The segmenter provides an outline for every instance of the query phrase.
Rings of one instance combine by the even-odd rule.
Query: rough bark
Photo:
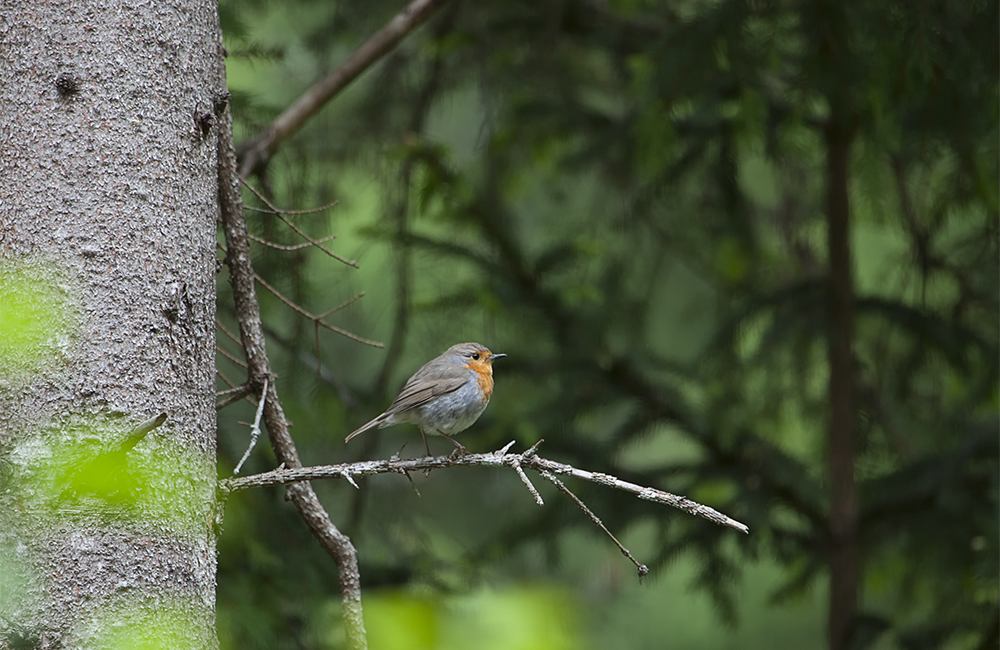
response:
[[[214,341],[217,197],[214,107],[222,89],[214,86],[221,60],[219,27],[214,3],[183,1],[143,3],[7,0],[0,17],[0,283],[25,272],[32,287],[50,287],[52,318],[40,324],[41,360],[12,370],[9,362],[0,369],[0,446],[3,486],[0,496],[0,581],[20,586],[0,599],[0,647],[99,647],[112,645],[116,637],[183,647],[214,647],[215,570],[214,497],[215,470]],[[164,411],[168,419],[128,451],[114,454],[135,426]]]

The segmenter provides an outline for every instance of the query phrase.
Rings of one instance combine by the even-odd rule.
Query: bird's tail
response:
[[[353,438],[370,429],[377,427],[385,421],[387,415],[383,413],[351,433],[345,438],[345,443],[349,442]]]

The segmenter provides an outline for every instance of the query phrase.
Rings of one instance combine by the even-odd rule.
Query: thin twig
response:
[[[221,399],[216,403],[217,412],[232,404],[244,398],[252,392],[252,386],[248,383],[242,384],[225,391],[217,392],[216,397]]]
[[[217,397],[221,395],[227,395],[232,391],[237,391],[241,393],[241,397],[247,400],[251,405],[255,405],[253,399],[249,396],[252,391],[252,387],[248,382],[238,385],[221,371],[218,367],[215,372],[219,378],[231,388],[227,391],[217,392]],[[217,412],[231,403],[226,398],[221,403],[217,403]]]
[[[238,387],[236,383],[227,376],[217,367],[216,373],[223,381],[225,383],[232,389],[234,389]]]
[[[245,211],[251,211],[269,214],[304,215],[314,214],[319,213],[334,207],[339,204],[339,200],[334,201],[319,207],[315,208],[299,210],[284,210],[278,211],[247,206],[243,206]]]
[[[638,574],[640,581],[649,571],[648,567],[644,564],[639,563],[632,555],[628,549],[622,545],[618,539],[610,531],[589,507],[562,483],[559,479],[550,472],[546,470],[542,470],[540,474],[555,485],[558,489],[571,498],[576,504],[591,520],[596,525],[613,541],[623,555],[629,559],[637,568]]]
[[[322,319],[332,314],[345,308],[365,296],[365,292],[361,292],[337,306],[316,316],[317,319]]]
[[[216,323],[218,328],[222,330],[225,335],[234,342],[242,347],[242,341],[227,328],[222,322],[219,318],[216,318]]]
[[[225,357],[235,364],[247,370],[247,364],[230,353],[220,346],[216,345],[215,347],[216,351],[220,353]]]
[[[292,252],[313,246],[313,241],[292,245],[283,245],[275,243],[248,233],[248,236],[251,240],[271,248],[288,252]],[[315,240],[316,243],[323,243],[337,238],[339,236],[334,234]]]
[[[519,461],[514,461],[510,463],[511,467],[515,470],[519,477],[525,485],[539,506],[544,506],[544,501],[522,468]]]
[[[538,447],[544,442],[544,438],[542,438],[537,441],[530,447],[524,452],[524,456],[527,457],[534,455]],[[506,453],[506,447],[503,453]]]
[[[300,236],[305,239],[313,246],[326,254],[330,257],[346,265],[356,268],[360,268],[358,262],[354,260],[348,260],[338,255],[321,244],[319,241],[312,238],[292,222],[280,214],[276,214],[277,218],[279,219]]]
[[[317,248],[329,256],[345,264],[359,269],[359,264],[355,261],[346,260],[322,245],[319,241],[314,239],[307,234],[290,221],[284,217],[285,211],[279,209],[272,203],[260,192],[244,179],[241,178],[241,183],[270,208],[277,217],[299,235],[313,246]]]
[[[118,452],[124,454],[130,451],[150,432],[164,423],[167,418],[167,413],[161,413],[155,417],[145,421],[132,430],[118,448]]]
[[[249,384],[241,384],[243,385],[233,386],[228,389],[221,391],[216,391],[216,396],[217,398],[231,395],[235,393],[239,393],[242,394],[248,391]]]
[[[271,293],[282,302],[295,311],[320,326],[340,334],[355,341],[379,348],[383,347],[383,344],[378,342],[369,340],[332,325],[321,320],[319,316],[314,315],[283,295],[260,276],[254,272],[254,278]]]
[[[249,444],[247,449],[235,468],[232,474],[238,475],[241,469],[257,442],[261,433],[260,424],[264,406],[266,401],[269,380],[266,376],[257,409],[254,422],[251,428],[251,435]]]

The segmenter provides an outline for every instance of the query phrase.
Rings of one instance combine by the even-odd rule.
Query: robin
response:
[[[466,448],[451,436],[472,426],[488,405],[494,387],[492,362],[508,355],[491,353],[485,346],[477,343],[460,343],[451,347],[438,357],[426,363],[411,377],[386,411],[348,435],[345,442],[372,428],[381,428],[401,423],[410,423],[418,425],[430,456],[426,434],[439,434],[449,439],[462,454],[466,453]]]

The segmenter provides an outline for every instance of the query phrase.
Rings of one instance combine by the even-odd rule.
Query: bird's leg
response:
[[[460,443],[450,436],[439,430],[436,432],[443,436],[449,440],[455,445],[455,449],[452,453],[453,456],[456,452],[461,456],[465,456],[468,452],[466,448]]]
[[[424,442],[425,442],[425,446],[427,453],[428,458],[431,454],[425,432],[424,431],[422,427],[420,427],[420,431]]]

